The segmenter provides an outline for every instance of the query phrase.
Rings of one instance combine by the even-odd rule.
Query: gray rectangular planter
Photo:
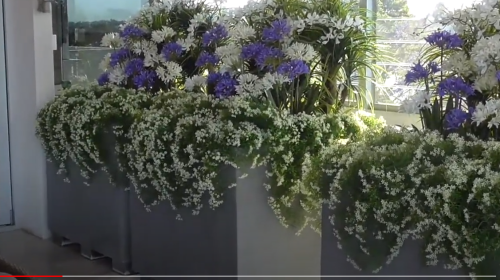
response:
[[[167,201],[151,208],[151,212],[147,212],[137,197],[131,191],[132,269],[143,275],[320,275],[320,251],[321,239],[319,234],[305,229],[299,237],[294,230],[283,227],[268,204],[268,194],[263,185],[266,179],[264,169],[235,170],[229,167],[222,174],[223,178],[237,183],[236,187],[228,190],[224,195],[224,203],[214,211],[205,206],[199,215],[193,216],[190,210],[183,209],[178,212],[173,211]],[[177,213],[181,213],[183,221],[176,220]],[[245,173],[249,174],[245,179],[238,178]]]
[[[421,241],[408,239],[404,244],[400,251],[399,255],[388,265],[382,268],[376,275],[389,275],[393,279],[403,280],[409,278],[407,276],[429,276],[425,279],[439,279],[432,276],[449,276],[446,278],[456,280],[469,278],[464,278],[465,274],[459,270],[448,270],[441,266],[427,266],[423,261],[421,250],[422,250]],[[358,275],[373,275],[369,272],[362,272],[354,268],[352,264],[347,261],[347,254],[337,247],[338,240],[333,236],[333,226],[330,221],[331,211],[327,205],[323,206],[322,231],[321,275],[347,275],[352,276],[348,279],[357,279],[352,277]],[[324,280],[332,278],[323,277]],[[359,277],[359,279],[367,279]]]
[[[130,232],[129,195],[124,186],[114,186],[109,182],[108,175],[102,170],[93,175],[89,185],[85,185],[78,167],[73,163],[69,163],[69,183],[63,181],[64,176],[56,174],[57,168],[51,163],[47,164],[47,184],[48,218],[49,228],[54,235],[68,240],[73,243],[80,243],[82,255],[90,259],[99,258],[101,255],[112,259],[113,270],[122,274],[130,274]]]

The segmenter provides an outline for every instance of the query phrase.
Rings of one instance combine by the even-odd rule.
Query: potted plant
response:
[[[445,29],[435,31],[425,38],[428,45],[419,62],[412,66],[406,77],[406,82],[421,89],[402,104],[402,110],[420,115],[423,129],[392,129],[366,139],[357,145],[331,147],[320,162],[324,165],[316,169],[327,171],[323,175],[330,186],[324,190],[329,202],[323,212],[323,274],[338,274],[338,268],[325,262],[338,264],[341,257],[354,264],[353,268],[346,268],[345,273],[356,273],[355,269],[368,273],[407,275],[450,275],[494,277],[498,274],[497,262],[499,249],[498,226],[499,220],[494,212],[498,204],[498,131],[499,121],[497,40],[499,31],[491,25],[490,19],[498,10],[498,2],[484,2],[446,15],[440,20]]]
[[[322,99],[324,75],[319,63],[321,59],[312,44],[297,40],[301,34],[300,22],[310,29],[322,22],[309,22],[294,15],[286,16],[277,4],[260,2],[234,11],[232,15],[194,12],[190,9],[191,20],[183,29],[175,29],[176,24],[163,25],[173,19],[177,12],[167,5],[143,11],[124,26],[122,34],[109,39],[119,48],[105,60],[106,70],[100,83],[137,88],[142,76],[154,77],[145,86],[156,95],[153,106],[139,114],[130,131],[129,160],[130,176],[138,196],[133,196],[131,204],[132,260],[134,270],[148,275],[244,275],[318,275],[320,271],[320,221],[321,195],[308,167],[329,143],[358,135],[365,123],[356,123],[344,113],[328,114]],[[344,31],[364,29],[362,21],[347,23]],[[189,71],[181,64],[183,56],[192,59],[195,71]],[[138,41],[148,48],[134,49]],[[339,19],[329,17],[326,26]]]
[[[112,258],[114,271],[124,274],[130,273],[130,238],[129,197],[128,193],[129,183],[123,168],[123,138],[131,124],[137,109],[147,105],[148,95],[125,89],[88,85],[90,86],[73,86],[64,90],[51,102],[39,112],[37,122],[37,134],[40,139],[49,161],[47,169],[48,224],[51,231],[64,244],[68,242],[81,244],[81,254],[90,259],[106,256]]]

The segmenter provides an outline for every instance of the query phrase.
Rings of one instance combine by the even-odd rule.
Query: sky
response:
[[[71,21],[91,21],[115,19],[116,20],[124,20],[139,11],[143,5],[148,3],[148,0],[68,0],[68,19]],[[237,7],[245,4],[247,0],[227,0],[224,6],[229,7]]]
[[[411,14],[418,18],[423,18],[434,11],[429,11],[429,8],[434,8],[439,2],[443,3],[448,10],[452,10],[461,8],[469,6],[476,1],[472,0],[408,0],[408,5]]]
[[[124,20],[136,13],[147,0],[68,0],[68,16],[70,21],[90,21],[116,19],[117,20]],[[447,8],[452,10],[458,8],[469,5],[475,1],[473,0],[408,0],[408,4],[411,13],[417,17],[424,17],[433,11],[429,11],[429,7],[435,7],[437,3],[442,2]],[[226,7],[237,7],[245,4],[247,0],[227,0],[225,4]]]

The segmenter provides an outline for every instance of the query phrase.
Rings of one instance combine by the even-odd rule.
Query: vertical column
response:
[[[37,0],[4,0],[6,56],[9,111],[11,167],[15,224],[19,227],[25,229],[42,238],[47,238],[51,235],[47,227],[46,177],[45,172],[46,165],[44,153],[38,140],[35,136],[35,130],[36,116],[40,108],[53,98],[55,94],[54,79],[54,68],[52,44],[52,22],[51,13],[41,13],[37,11]]]
[[[8,111],[6,78],[5,55],[5,43],[3,33],[4,29],[3,18],[3,3],[0,1],[0,18],[2,19],[0,22],[0,98],[0,225],[9,225],[13,223],[12,212],[10,167],[10,153],[8,133],[9,129],[8,126]]]

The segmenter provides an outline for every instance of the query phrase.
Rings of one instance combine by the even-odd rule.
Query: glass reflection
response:
[[[100,46],[101,39],[105,33],[119,32],[119,26],[129,18],[140,10],[142,6],[148,5],[149,0],[67,0],[62,3],[62,23],[67,25],[62,30],[62,44],[63,80],[74,82],[80,77],[84,76],[91,80],[95,80],[101,71],[99,69],[99,64],[103,57],[112,50]]]
[[[134,15],[145,5],[158,0],[63,0],[59,2],[58,9],[55,9],[55,30],[59,38],[59,43],[62,45],[60,50],[56,54],[55,68],[60,70],[62,57],[62,80],[67,81],[74,82],[78,81],[80,77],[85,77],[89,80],[94,80],[99,76],[102,71],[98,68],[103,57],[112,50],[108,48],[100,46],[101,38],[107,33],[118,32],[120,25],[124,23],[127,19]],[[227,0],[221,6],[228,9],[240,7],[246,4],[248,0]],[[206,0],[210,2],[214,0]]]
[[[381,47],[388,51],[396,61],[379,61],[378,64],[386,70],[382,78],[376,85],[375,101],[380,104],[398,105],[408,96],[413,94],[418,89],[412,86],[405,85],[404,76],[413,63],[417,60],[424,45],[423,36],[441,27],[436,23],[438,18],[446,11],[452,11],[455,9],[467,7],[475,1],[473,0],[442,0],[438,1],[430,0],[377,0],[377,34],[379,37],[379,43]]]

